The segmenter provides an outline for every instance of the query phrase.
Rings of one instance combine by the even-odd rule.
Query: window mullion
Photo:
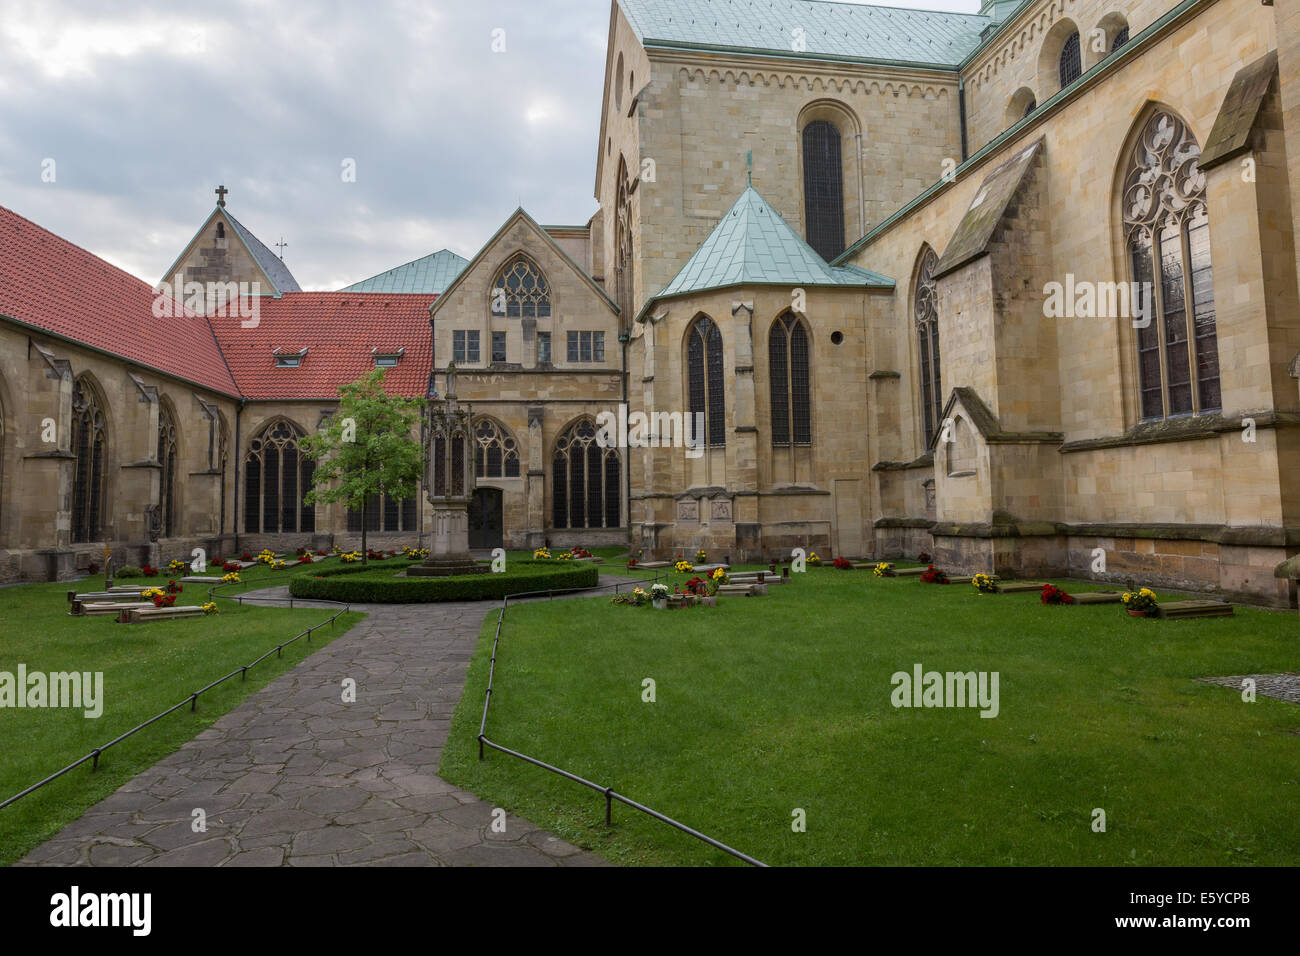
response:
[[[1200,377],[1198,373],[1199,355],[1199,344],[1196,334],[1195,321],[1196,303],[1193,287],[1192,262],[1187,224],[1185,220],[1179,230],[1180,250],[1183,262],[1182,277],[1185,304],[1184,315],[1188,346],[1187,362],[1192,398],[1192,415],[1199,415],[1201,410]]]

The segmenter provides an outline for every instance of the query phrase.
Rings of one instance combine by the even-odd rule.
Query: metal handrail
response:
[[[616,801],[648,815],[740,860],[757,867],[768,867],[764,863],[625,795],[537,758],[492,741],[486,734],[486,724],[493,692],[497,654],[506,613],[510,600],[545,595],[553,600],[556,593],[566,594],[613,588],[616,594],[626,583],[620,582],[613,585],[584,588],[527,592],[504,596],[499,613],[489,665],[489,673],[478,737],[480,761],[485,759],[485,747],[519,759],[603,794],[605,798],[606,825],[612,825],[612,802]],[[651,583],[658,582],[663,574],[657,571]]]

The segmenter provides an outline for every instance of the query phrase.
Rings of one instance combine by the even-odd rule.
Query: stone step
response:
[[[97,602],[130,601],[137,600],[144,589],[140,590],[78,593],[70,590],[67,598],[69,603],[82,602]]]
[[[156,608],[132,609],[123,611],[118,618],[119,623],[135,624],[161,620],[169,620],[190,618],[203,616],[203,608],[196,606],[178,606],[170,608]]]
[[[912,568],[897,568],[893,570],[892,574],[897,577],[908,577],[919,576],[925,573],[928,568],[918,567]]]
[[[117,615],[126,610],[147,609],[153,608],[152,602],[123,603],[118,602],[102,603],[85,603],[77,601],[72,604],[70,614],[74,616],[94,616]]]
[[[1229,603],[1211,600],[1188,600],[1158,605],[1160,618],[1177,619],[1234,616],[1234,607]]]

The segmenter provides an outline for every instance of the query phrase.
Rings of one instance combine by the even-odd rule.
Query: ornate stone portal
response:
[[[468,549],[468,507],[475,480],[473,448],[472,407],[459,407],[455,393],[455,368],[453,363],[447,370],[447,395],[441,402],[431,402],[427,418],[426,472],[425,485],[429,501],[433,509],[430,555],[421,565],[408,567],[407,576],[444,576],[487,573],[490,566],[475,561]]]

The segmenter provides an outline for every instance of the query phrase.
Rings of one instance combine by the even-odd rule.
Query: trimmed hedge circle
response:
[[[417,603],[498,599],[510,594],[549,590],[563,590],[596,586],[599,581],[599,568],[586,561],[562,562],[551,560],[510,562],[505,572],[443,577],[409,578],[395,576],[414,562],[390,562],[379,564],[349,566],[293,575],[289,582],[289,591],[294,597],[354,603]]]

